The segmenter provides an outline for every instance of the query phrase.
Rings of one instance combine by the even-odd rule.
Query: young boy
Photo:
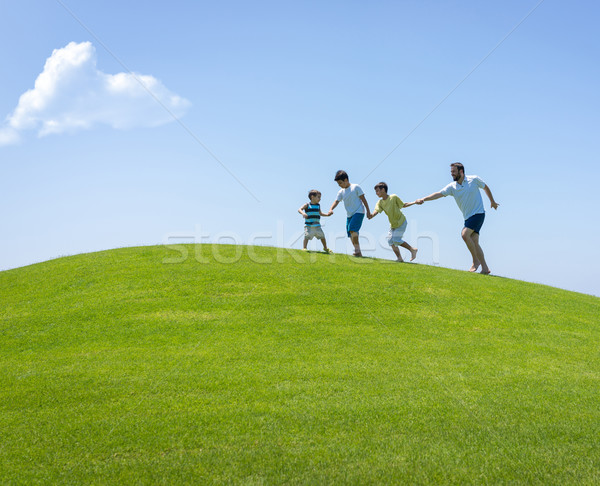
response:
[[[381,198],[377,203],[374,212],[369,217],[370,220],[382,211],[386,213],[390,222],[390,228],[388,236],[388,241],[397,258],[397,262],[403,262],[398,245],[403,247],[410,251],[411,255],[410,261],[415,260],[418,249],[412,247],[402,239],[407,226],[407,221],[401,209],[416,204],[416,202],[405,203],[395,194],[387,195],[388,187],[385,182],[379,182],[374,188],[377,196]]]
[[[362,257],[359,241],[359,233],[365,214],[365,207],[368,217],[371,213],[363,191],[357,184],[350,184],[348,174],[342,170],[338,170],[334,179],[341,188],[337,195],[336,200],[332,205],[328,214],[331,215],[341,200],[343,200],[347,214],[347,225],[346,223],[347,234],[351,239],[354,249],[353,256]]]
[[[323,247],[323,251],[327,253],[333,253],[327,246],[326,239],[320,224],[320,216],[328,217],[331,214],[325,214],[321,212],[320,207],[321,193],[316,190],[311,190],[308,194],[310,202],[305,204],[298,209],[298,211],[305,219],[305,235],[303,245],[303,250],[307,250],[308,241],[315,237],[321,240]]]

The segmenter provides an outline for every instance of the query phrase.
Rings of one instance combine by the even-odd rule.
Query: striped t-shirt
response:
[[[320,226],[320,204],[314,204],[308,203],[305,212],[307,215],[305,222],[306,226]]]

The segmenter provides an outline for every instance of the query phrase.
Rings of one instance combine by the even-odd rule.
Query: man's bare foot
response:
[[[410,261],[414,261],[416,258],[418,250],[419,249],[415,248],[411,250],[410,249],[411,255]]]
[[[469,272],[476,272],[480,265],[480,263],[478,262],[476,263],[474,262],[469,270]]]

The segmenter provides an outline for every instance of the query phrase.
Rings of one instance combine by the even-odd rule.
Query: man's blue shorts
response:
[[[485,213],[478,213],[468,218],[465,222],[464,226],[467,228],[472,229],[475,233],[479,234],[485,218]]]
[[[347,223],[346,227],[347,231],[347,235],[350,237],[352,232],[358,233],[362,225],[364,217],[364,213],[354,213],[351,217],[347,218]]]

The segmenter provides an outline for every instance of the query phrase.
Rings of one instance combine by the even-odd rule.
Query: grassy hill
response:
[[[426,266],[268,248],[202,245],[182,247],[184,254],[162,246],[124,249],[64,258],[0,273],[0,484],[240,483],[245,484],[314,484],[471,483],[598,484],[600,480],[600,298],[522,282]]]

